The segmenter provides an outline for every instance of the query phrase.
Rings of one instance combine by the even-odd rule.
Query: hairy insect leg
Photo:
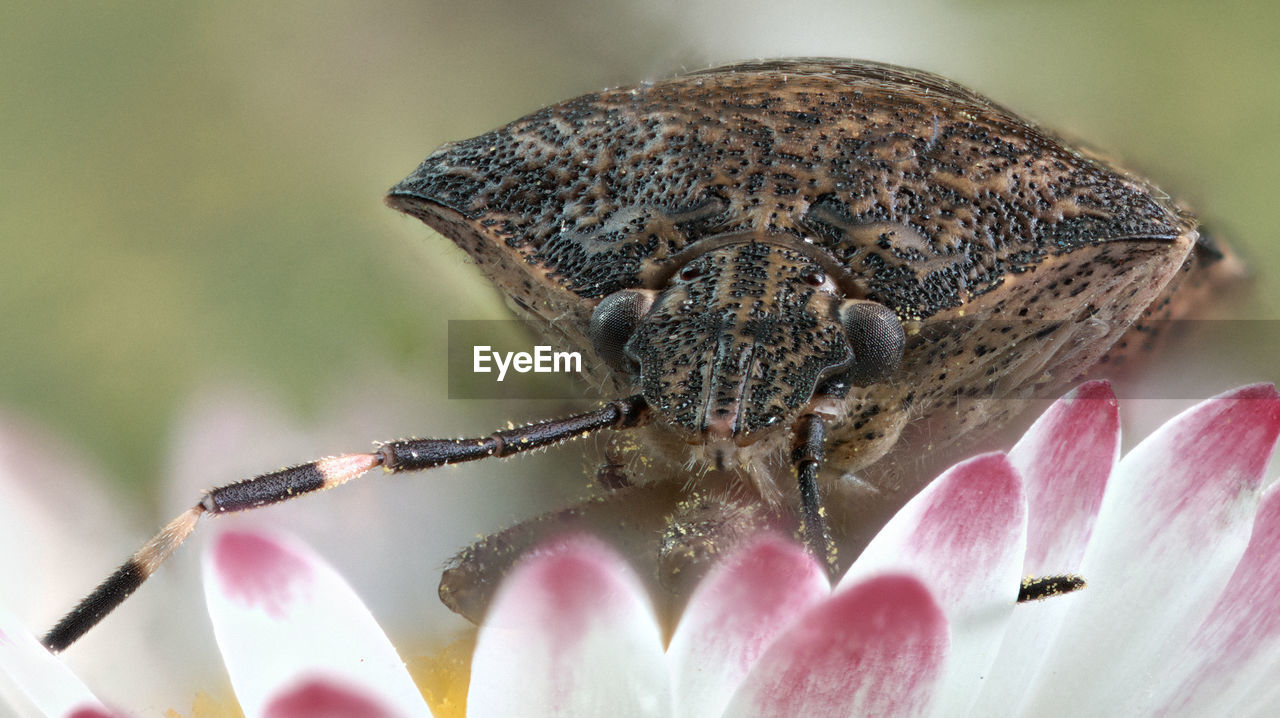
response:
[[[593,469],[597,484],[605,490],[614,491],[628,487],[633,485],[628,466],[626,456],[630,451],[614,444],[615,437],[607,437],[602,448],[598,448],[599,458]]]
[[[820,417],[810,414],[802,417],[797,424],[795,442],[793,447],[792,458],[797,473],[801,500],[801,518],[803,539],[814,556],[825,565],[833,576],[838,574],[837,549],[827,525],[827,515],[820,496],[817,475],[824,459],[824,445],[826,438],[825,424]]]
[[[792,536],[798,527],[795,512],[735,492],[714,488],[701,488],[686,495],[667,518],[667,524],[662,533],[658,557],[659,567],[658,580],[664,589],[676,596],[687,595],[715,562],[732,553],[753,536],[769,532]]]
[[[659,479],[648,483],[631,485],[528,519],[480,539],[451,558],[442,574],[439,587],[440,600],[456,613],[477,624],[481,622],[502,580],[525,555],[561,535],[578,532],[602,539],[615,549],[648,585],[664,624],[673,627],[689,595],[709,569],[752,537],[766,532],[792,536],[799,523],[793,510],[761,502],[733,488],[731,476],[712,473],[701,476],[694,491],[683,481]]]
[[[392,473],[422,470],[449,464],[510,455],[541,448],[602,429],[636,426],[645,419],[647,407],[640,397],[632,397],[611,402],[596,410],[556,420],[539,422],[470,439],[410,439],[382,443],[375,452],[330,457],[268,473],[209,490],[195,506],[176,517],[69,612],[45,636],[42,643],[55,653],[71,645],[123,602],[167,559],[194,529],[201,516],[247,510],[295,498],[300,495],[334,487],[358,477],[379,466]]]
[[[439,597],[448,608],[474,623],[480,623],[501,581],[518,561],[532,550],[562,535],[580,533],[603,538],[626,558],[639,575],[650,579],[658,573],[659,540],[670,516],[685,495],[678,481],[658,481],[653,483],[629,486],[527,519],[484,537],[462,550],[447,563],[439,582]]]

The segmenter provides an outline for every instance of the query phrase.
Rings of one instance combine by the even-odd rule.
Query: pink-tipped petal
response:
[[[1081,571],[1090,585],[1074,599],[1066,620],[1074,630],[1061,632],[1051,647],[1027,709],[1033,713],[1057,710],[1068,704],[1077,715],[1148,713],[1162,696],[1154,690],[1136,690],[1136,686],[1151,686],[1153,673],[1166,669],[1171,656],[1177,656],[1216,603],[1248,543],[1259,498],[1261,480],[1280,433],[1280,395],[1269,385],[1254,385],[1221,395],[1189,409],[1152,434],[1121,461],[1111,479]]]
[[[943,671],[949,644],[947,621],[928,590],[915,577],[891,574],[875,577],[847,588],[806,612],[769,647],[747,676],[723,715],[739,717],[814,716],[925,716],[933,704]]]
[[[277,535],[228,531],[220,535],[204,558],[206,600],[218,643],[240,705],[248,716],[260,716],[305,685],[319,681],[338,686],[381,707],[387,716],[427,716],[431,714],[387,637],[353,591],[333,568],[298,541]]]
[[[801,545],[769,534],[752,542],[721,563],[700,583],[685,609],[667,651],[675,697],[675,716],[718,716],[751,667],[782,630],[812,606],[831,595],[826,572]]]
[[[1276,687],[1275,665],[1280,664],[1280,486],[1273,485],[1264,495],[1248,546],[1225,589],[1176,666],[1166,673],[1163,685],[1169,696],[1162,714],[1177,715],[1208,715],[1212,714],[1261,715],[1255,702],[1260,687],[1264,693]]]
[[[480,630],[473,662],[468,703],[468,716],[505,718],[509,716],[570,716],[622,718],[632,716],[670,716],[671,692],[663,655],[661,633],[647,595],[636,576],[619,556],[596,540],[574,536],[560,540],[525,557],[503,582]]]
[[[976,700],[988,670],[995,659],[1016,600],[1025,550],[1027,505],[1021,478],[1003,454],[991,453],[952,466],[901,509],[879,533],[841,581],[837,591],[870,575],[887,571],[910,572],[925,582],[948,618],[952,633],[952,646],[945,683],[939,690],[939,704],[961,712]]]
[[[1009,453],[1009,460],[1023,477],[1028,500],[1028,528],[1026,560],[1022,569],[1027,576],[1077,572],[1089,540],[1109,477],[1119,457],[1120,437],[1118,402],[1108,382],[1095,381],[1081,385],[1053,404],[1033,425]]]
[[[49,653],[4,605],[0,605],[0,674],[5,675],[36,709],[53,718],[84,715],[94,715],[109,718],[117,715],[106,708],[59,658]]]
[[[1119,456],[1120,436],[1118,404],[1109,383],[1097,381],[1081,385],[1053,404],[1024,435],[1009,453],[1009,460],[1023,477],[1028,500],[1028,533],[1023,575],[1038,576],[1078,573],[1108,481]],[[1059,632],[1065,612],[1075,597],[1060,597],[1015,608],[997,658],[987,676],[972,715],[996,715],[1009,712],[1023,703],[1027,688],[1046,656],[1045,648]]]
[[[122,718],[122,714],[110,711],[104,708],[87,706],[74,709],[71,713],[67,714],[66,718]]]
[[[266,706],[263,714],[264,718],[393,718],[396,714],[387,709],[376,696],[367,695],[360,689],[342,685],[330,679],[313,678],[300,681],[297,685],[277,692]]]

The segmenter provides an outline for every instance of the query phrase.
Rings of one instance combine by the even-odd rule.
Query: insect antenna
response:
[[[192,532],[203,513],[218,514],[257,508],[319,490],[332,488],[360,476],[379,466],[391,473],[414,471],[491,457],[502,457],[546,447],[603,429],[619,429],[637,426],[646,420],[649,408],[640,396],[612,401],[593,411],[494,432],[484,437],[465,439],[405,439],[380,444],[375,452],[330,457],[260,475],[209,490],[196,505],[171,521],[57,623],[42,640],[44,646],[55,653],[71,645],[129,597]]]

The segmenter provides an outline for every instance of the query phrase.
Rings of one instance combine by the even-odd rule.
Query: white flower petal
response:
[[[683,612],[667,652],[675,695],[675,715],[695,717],[719,715],[751,667],[776,636],[806,610],[831,594],[826,572],[801,545],[769,534],[750,543],[721,563],[700,583]]]
[[[1273,485],[1265,494],[1254,525],[1250,543],[1226,588],[1179,663],[1164,675],[1169,696],[1161,713],[1184,715],[1230,714],[1235,715],[1263,714],[1259,701],[1273,700],[1277,686],[1275,668],[1280,662],[1280,485]]]
[[[149,522],[137,522],[133,505],[122,496],[112,496],[103,490],[110,482],[77,459],[76,449],[0,409],[0,576],[22,578],[0,581],[0,599],[31,631],[46,631],[154,529]],[[206,644],[191,637],[199,631],[165,635],[159,617],[183,609],[183,572],[168,570],[162,578],[169,588],[162,591],[141,591],[60,658],[109,705],[174,705],[189,698],[202,678],[219,666],[211,638]],[[128,681],[120,680],[119,665],[147,666]],[[189,659],[165,662],[161,657],[177,652]],[[202,619],[202,611],[197,607],[189,618]],[[8,693],[0,684],[0,706]]]
[[[838,586],[838,592],[853,582],[886,570],[911,572],[925,582],[948,618],[952,633],[952,647],[945,681],[939,692],[939,709],[951,714],[962,713],[976,700],[983,679],[997,654],[1017,595],[1026,545],[1027,505],[1020,476],[1002,453],[990,453],[959,463],[943,473],[899,511],[868,546]]]
[[[726,710],[725,716],[773,718],[779,716],[926,716],[939,686],[949,644],[947,622],[937,603],[919,580],[907,575],[881,575],[848,587],[805,613],[771,645],[752,669]]]
[[[1023,478],[1028,500],[1027,552],[1022,574],[1038,576],[1078,573],[1109,478],[1118,458],[1120,437],[1118,404],[1109,384],[1089,381],[1053,404],[1032,426],[1009,453],[1009,459]],[[975,716],[1009,714],[1024,702],[1028,687],[1046,657],[1045,648],[1057,634],[1065,613],[1076,597],[1062,597],[1018,606],[1013,613],[997,658],[984,680],[981,696],[970,712]]]
[[[660,630],[646,591],[622,559],[599,542],[583,537],[569,537],[525,556],[503,582],[480,630],[473,662],[468,704],[469,717],[568,716],[623,718],[631,716],[670,716],[671,696]]]
[[[1085,552],[1108,481],[1119,457],[1120,435],[1118,404],[1109,384],[1098,381],[1081,385],[1053,404],[1033,425],[1009,453],[1009,460],[1022,476],[1027,494],[1029,518],[1026,561],[1023,570],[1026,575],[1051,575],[1077,571]]]
[[[1263,475],[1280,431],[1280,398],[1273,387],[1257,385],[1226,393],[1184,412],[1150,436],[1121,461],[1109,485],[1081,570],[1090,586],[1073,598],[1067,629],[1046,650],[1050,657],[1042,669],[1027,713],[1036,714],[1057,711],[1068,705],[1076,715],[1129,715],[1149,712],[1160,696],[1151,690],[1153,666],[1164,665],[1208,615],[1248,543]]]
[[[380,707],[386,715],[421,716],[431,715],[391,644],[357,596],[333,569],[299,542],[277,535],[229,531],[219,535],[204,560],[206,598],[215,633],[240,704],[247,716],[267,715],[283,701],[311,685],[331,685]]]
[[[46,716],[86,718],[115,716],[89,690],[59,658],[48,652],[5,606],[0,605],[0,673],[5,674],[29,701]]]

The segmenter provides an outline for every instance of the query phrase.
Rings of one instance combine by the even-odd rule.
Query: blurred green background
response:
[[[382,206],[380,194],[444,141],[472,136],[547,104],[584,92],[737,59],[791,55],[838,55],[891,61],[947,74],[1048,125],[1059,127],[1116,154],[1192,204],[1250,259],[1259,279],[1247,316],[1277,317],[1275,228],[1280,226],[1280,82],[1280,10],[1272,3],[955,2],[853,3],[821,2],[418,2],[385,0],[354,3],[147,2],[7,4],[0,17],[0,407],[48,427],[142,497],[163,471],[172,421],[195,391],[222,381],[259,386],[290,415],[313,417],[333,390],[371,374],[400,377],[404,404],[460,417],[452,433],[479,431],[546,412],[494,402],[450,402],[442,373],[446,320],[504,318],[501,302],[448,242]],[[1273,362],[1244,345],[1227,353],[1239,378],[1274,380]],[[363,447],[375,435],[356,435],[337,451]],[[1210,376],[1226,365],[1205,362]]]

